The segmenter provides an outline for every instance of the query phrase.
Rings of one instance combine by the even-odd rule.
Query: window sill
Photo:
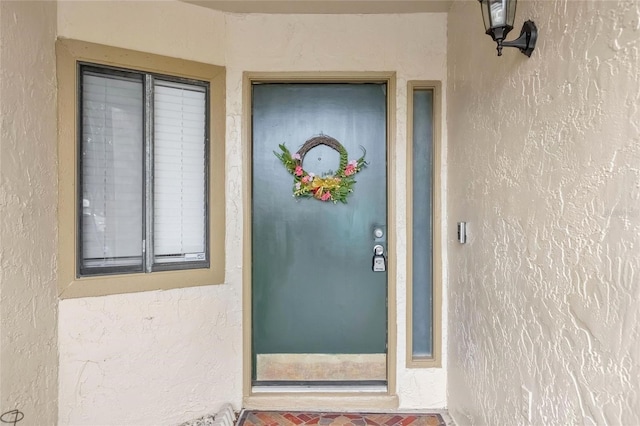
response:
[[[442,366],[440,360],[436,358],[409,358],[406,364],[406,368],[413,369],[441,368]]]
[[[84,277],[64,281],[68,283],[60,288],[59,297],[62,299],[100,296],[148,291],[167,290],[179,288],[220,284],[224,284],[224,272],[210,269],[194,269],[192,270],[168,271],[161,272],[129,274],[89,277]]]

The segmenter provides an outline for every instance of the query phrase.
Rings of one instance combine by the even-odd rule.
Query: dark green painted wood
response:
[[[379,84],[258,84],[253,86],[252,131],[253,136],[252,227],[252,317],[254,366],[256,354],[287,353],[326,353],[331,354],[386,353],[387,307],[387,273],[372,273],[373,247],[375,243],[373,231],[376,226],[386,226],[386,86]],[[283,142],[294,153],[307,139],[320,134],[332,136],[342,143],[349,152],[349,159],[357,159],[362,153],[360,146],[366,149],[369,166],[356,175],[357,183],[346,205],[323,202],[311,199],[296,199],[292,196],[293,178],[273,154]],[[337,168],[338,156],[331,148],[319,147],[310,151],[305,158],[304,167],[318,174]],[[386,246],[386,234],[382,242]]]

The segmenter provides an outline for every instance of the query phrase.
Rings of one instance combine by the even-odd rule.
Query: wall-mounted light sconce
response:
[[[502,56],[502,47],[518,47],[522,53],[529,57],[534,50],[537,38],[537,28],[534,22],[530,20],[526,21],[523,26],[520,35],[517,39],[510,41],[504,41],[507,35],[513,28],[513,24],[515,16],[517,0],[480,0],[482,13],[486,34],[490,35],[497,44],[497,48],[498,56]]]

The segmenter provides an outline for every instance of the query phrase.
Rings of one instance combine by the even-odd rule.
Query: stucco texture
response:
[[[446,369],[405,369],[406,245],[405,157],[406,153],[406,86],[409,79],[446,80],[446,14],[386,15],[373,16],[249,15],[224,14],[188,4],[175,2],[65,2],[59,2],[58,32],[60,36],[227,66],[226,109],[226,276],[224,285],[100,297],[62,300],[60,304],[59,338],[60,354],[60,400],[59,421],[60,425],[103,424],[176,424],[216,410],[225,402],[231,402],[237,410],[242,402],[242,364],[243,184],[244,173],[242,84],[244,71],[397,71],[397,90],[396,142],[392,154],[397,160],[396,182],[397,284],[398,316],[397,390],[402,408],[443,408],[446,403]]]
[[[38,425],[55,424],[57,417],[57,311],[56,266],[57,223],[56,114],[55,61],[54,44],[56,33],[56,2],[35,2],[1,1],[0,6],[0,296],[0,414],[17,409],[25,415],[19,425]],[[18,418],[9,413],[1,419],[6,422]]]
[[[412,80],[446,80],[446,14],[417,14],[406,15],[228,15],[227,20],[227,122],[228,148],[237,152],[229,158],[233,172],[227,177],[233,184],[232,200],[241,198],[240,173],[242,169],[241,135],[242,102],[241,89],[243,71],[262,71],[271,72],[294,71],[395,71],[397,80],[395,126],[395,142],[390,153],[396,160],[395,181],[396,253],[391,253],[396,263],[396,282],[397,312],[396,320],[397,340],[396,365],[396,391],[401,409],[426,408],[442,408],[446,406],[446,353],[443,359],[443,368],[420,369],[406,368],[406,270],[407,266],[406,227],[406,171],[407,81]],[[239,208],[228,216],[241,217],[243,209]],[[443,345],[446,345],[446,323],[443,327]],[[443,305],[443,315],[446,319],[446,300]],[[239,245],[234,258],[240,259]]]
[[[539,27],[538,45],[529,60],[515,49],[505,49],[502,58],[495,55],[495,44],[484,33],[477,1],[455,1],[449,15],[448,51],[449,123],[448,179],[449,249],[449,410],[459,425],[526,424],[521,385],[532,391],[532,424],[639,425],[640,419],[640,287],[638,283],[640,231],[640,67],[640,6],[639,2],[542,0],[519,2],[515,36],[523,19],[533,19]],[[468,221],[469,241],[464,246],[455,241],[455,221]]]

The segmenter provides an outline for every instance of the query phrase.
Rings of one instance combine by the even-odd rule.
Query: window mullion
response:
[[[145,235],[143,244],[144,250],[145,272],[152,272],[154,255],[153,232],[153,220],[154,216],[153,211],[153,183],[154,163],[153,159],[154,117],[153,104],[154,106],[154,79],[152,75],[145,75],[145,109],[144,113],[145,121],[145,135],[144,139],[145,149],[144,148],[145,156],[144,164],[145,172],[145,190],[144,224]]]

